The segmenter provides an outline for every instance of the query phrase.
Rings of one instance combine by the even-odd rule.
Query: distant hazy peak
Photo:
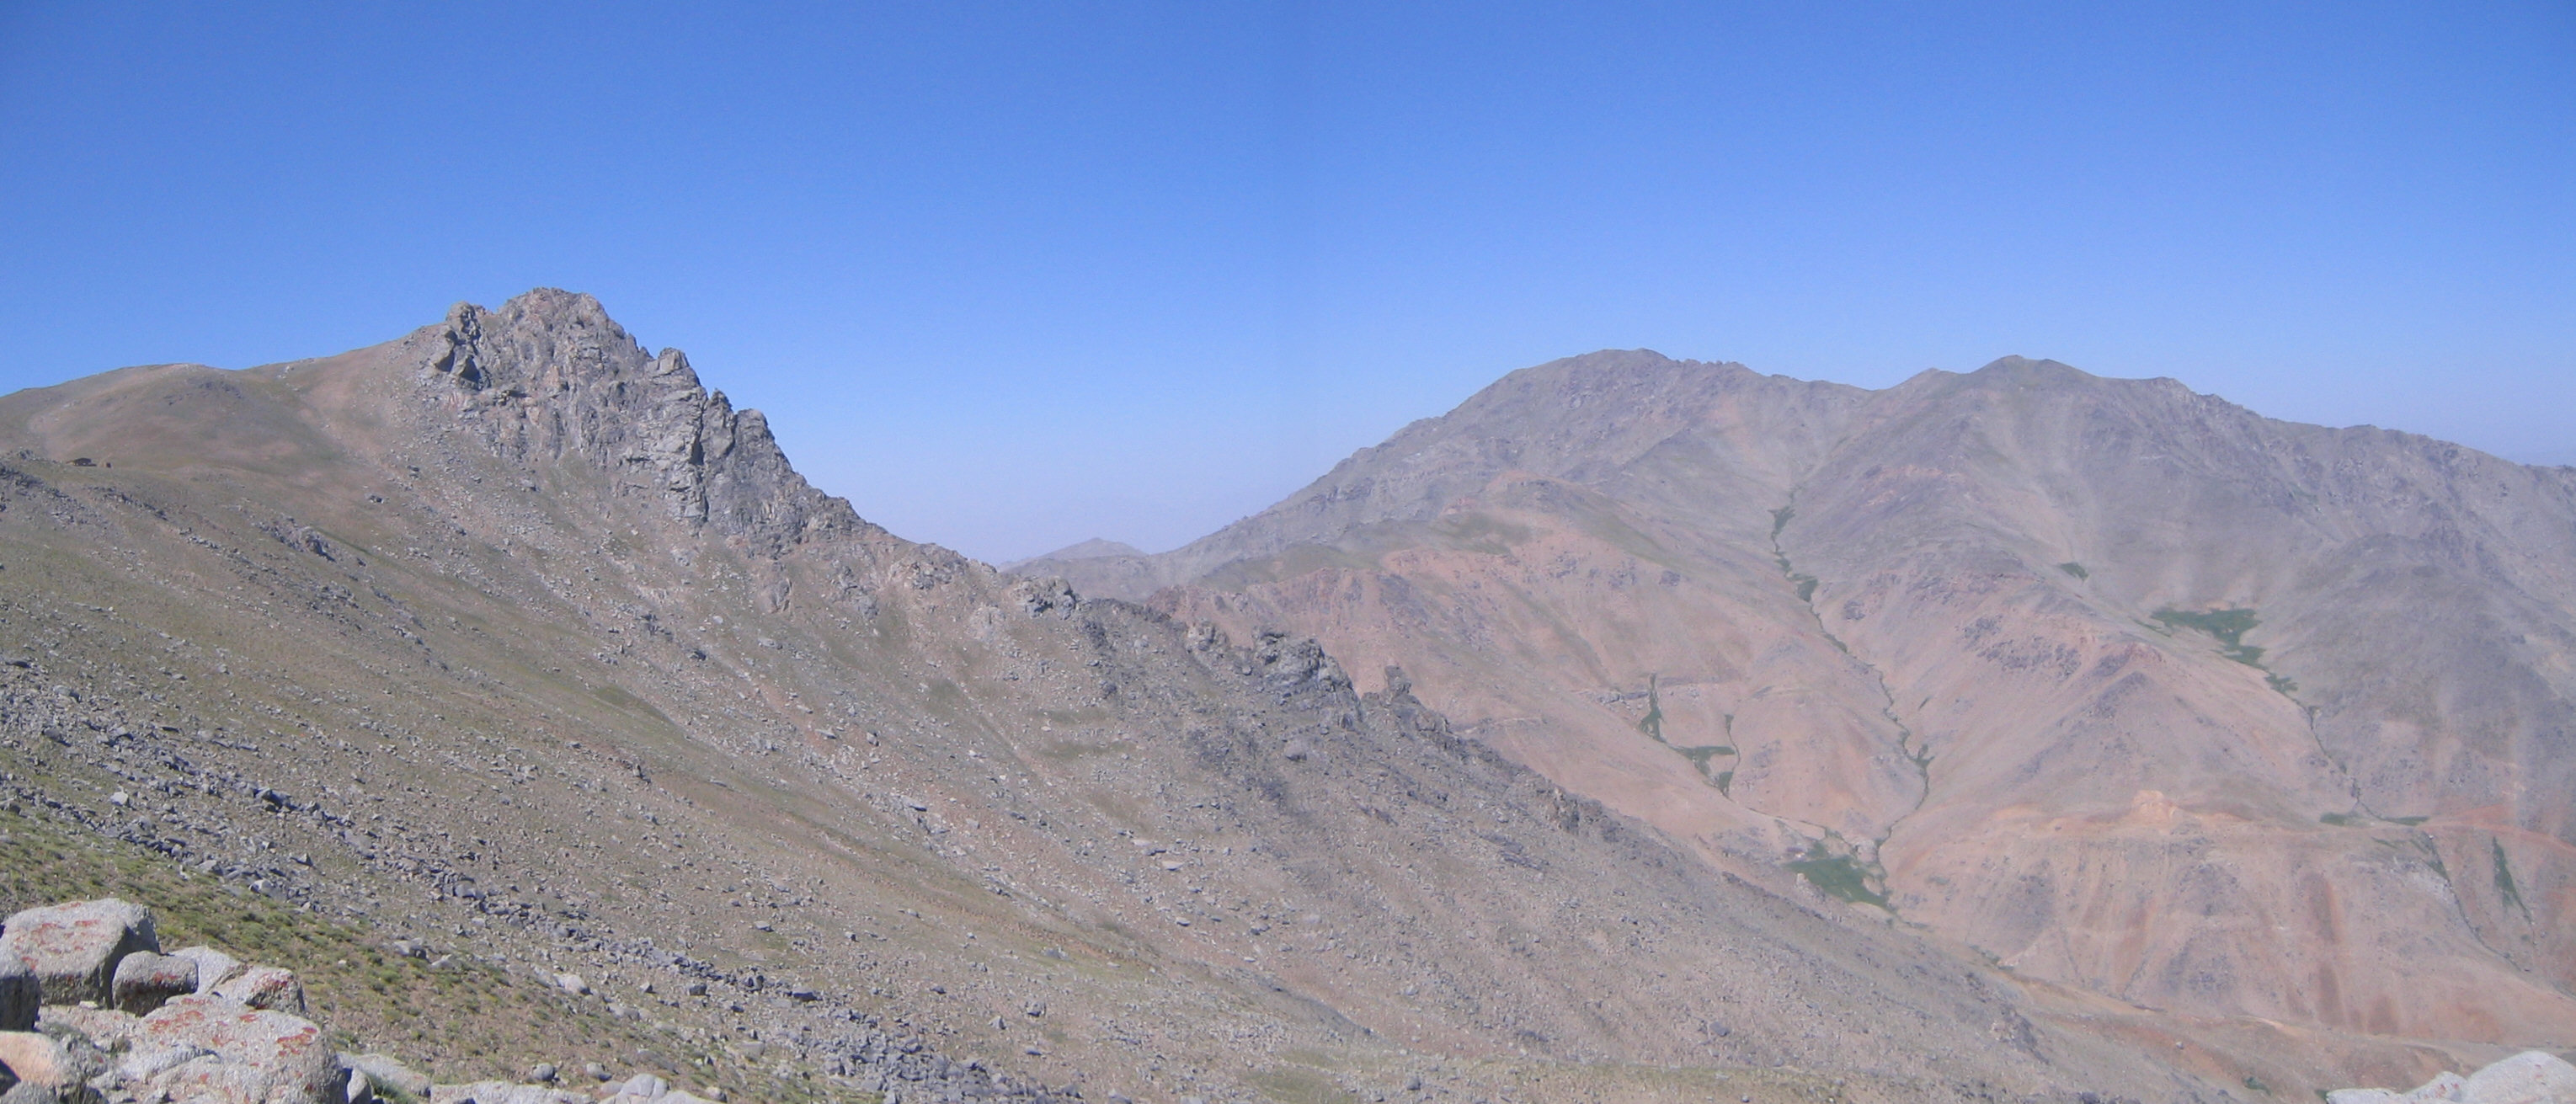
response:
[[[1095,537],[1031,558],[1022,562],[1057,561],[1126,557],[1141,557],[1147,555],[1144,551],[1126,543]]]

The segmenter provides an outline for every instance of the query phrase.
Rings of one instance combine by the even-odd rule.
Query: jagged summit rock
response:
[[[1113,557],[1142,557],[1148,554],[1131,545],[1103,538],[1090,538],[1018,563],[1030,563],[1045,560],[1091,559]]]
[[[710,525],[722,535],[745,538],[770,555],[804,539],[856,532],[864,525],[846,502],[816,491],[791,469],[758,410],[734,410],[722,392],[706,390],[679,349],[650,355],[587,295],[542,288],[512,299],[495,311],[459,303],[442,324],[423,329],[404,342],[427,378],[453,383],[439,404],[473,427],[502,456],[531,467],[578,456],[607,473],[616,489],[654,494],[674,520]]]

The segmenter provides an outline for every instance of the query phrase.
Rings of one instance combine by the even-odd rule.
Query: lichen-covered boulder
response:
[[[291,971],[276,966],[253,966],[214,988],[211,995],[238,1001],[255,1008],[301,1015],[306,1011],[305,995],[295,974]]]
[[[138,1016],[148,1014],[172,997],[197,993],[198,962],[190,958],[141,951],[127,955],[115,969],[111,989],[111,1004],[118,1010]]]
[[[141,906],[111,898],[26,909],[9,917],[0,933],[0,959],[15,958],[26,962],[37,977],[43,1004],[73,1004],[83,1001],[110,1002],[115,968],[129,953],[160,950],[151,913]]]
[[[250,1104],[341,1104],[332,1096],[343,1091],[335,1055],[318,1024],[286,1013],[254,1008],[241,1002],[217,996],[187,995],[173,998],[142,1020],[141,1046],[167,1047],[188,1046],[208,1052],[205,1056],[182,1062],[152,1078],[148,1084],[181,1100],[199,1097]]]

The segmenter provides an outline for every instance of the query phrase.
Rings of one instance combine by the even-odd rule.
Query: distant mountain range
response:
[[[335,1019],[445,1082],[522,1075],[533,1063],[660,1071],[749,1100],[1274,1100],[2238,1101],[2426,1079],[2527,1045],[2568,1046],[2570,478],[2405,435],[2279,425],[2183,390],[2020,360],[1873,393],[1625,352],[1517,372],[1446,417],[1417,424],[1261,516],[1163,557],[1094,544],[1010,574],[886,532],[797,475],[757,412],[734,409],[676,350],[648,351],[587,296],[543,289],[355,352],[234,372],[183,364],[129,368],[0,399],[0,838],[61,867],[1,881],[49,901],[112,872],[167,889],[208,881],[330,930],[340,994]]]

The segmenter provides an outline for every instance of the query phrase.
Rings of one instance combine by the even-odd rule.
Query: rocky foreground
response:
[[[337,1051],[330,1032],[307,1016],[304,989],[291,969],[247,962],[213,946],[192,946],[163,952],[150,910],[110,897],[27,909],[10,916],[0,934],[0,1102],[7,1104],[385,1104],[713,1104],[729,1096],[711,1081],[691,1089],[654,1072],[613,1071],[597,1062],[534,1065],[523,1082],[441,1083],[386,1054]],[[877,1099],[1063,1099],[1062,1094],[1006,1083],[976,1066],[952,1063],[921,1047],[888,1046],[854,1072],[876,1086]],[[588,988],[576,975],[545,980],[571,993]]]

